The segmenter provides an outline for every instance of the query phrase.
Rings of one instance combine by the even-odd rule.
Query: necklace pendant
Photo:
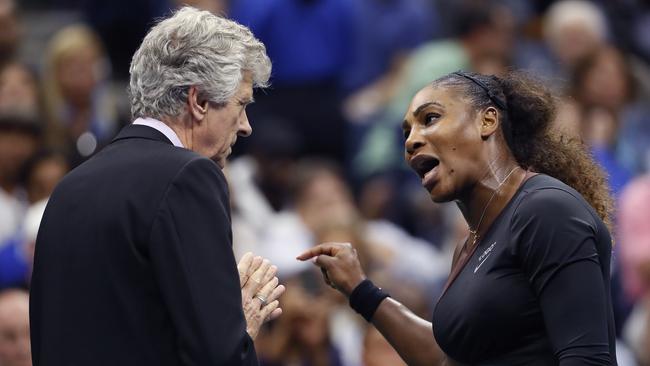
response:
[[[474,248],[478,241],[478,235],[475,234],[477,233],[473,233],[473,237],[471,241],[470,248]]]

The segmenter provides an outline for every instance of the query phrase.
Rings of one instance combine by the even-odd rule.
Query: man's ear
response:
[[[188,93],[188,103],[189,111],[192,116],[195,120],[202,121],[207,113],[208,107],[208,100],[200,100],[198,89],[194,86],[190,86]]]
[[[480,122],[480,132],[481,136],[484,140],[486,139],[497,131],[499,127],[499,113],[496,108],[492,107],[488,107],[485,111],[482,112]]]

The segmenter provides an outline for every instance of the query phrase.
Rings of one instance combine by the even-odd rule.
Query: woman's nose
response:
[[[407,153],[409,154],[413,154],[424,145],[424,143],[419,133],[418,134],[416,130],[412,130],[409,134],[405,142],[405,148]]]

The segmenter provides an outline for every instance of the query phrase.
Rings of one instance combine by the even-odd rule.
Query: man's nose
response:
[[[245,112],[240,123],[238,134],[239,136],[246,137],[250,136],[252,133],[252,126],[251,126],[246,113]]]

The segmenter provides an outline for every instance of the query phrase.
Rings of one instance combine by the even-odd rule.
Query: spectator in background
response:
[[[48,198],[53,192],[55,187],[58,183],[70,169],[70,166],[62,153],[56,151],[46,150],[42,150],[27,161],[23,169],[22,181],[26,190],[28,201],[32,204]]]
[[[345,97],[342,108],[347,124],[345,156],[353,156],[358,152],[359,144],[376,116],[393,96],[400,78],[401,72],[410,52],[425,41],[435,38],[440,34],[438,14],[432,1],[420,0],[353,0],[354,20],[353,31],[350,36],[354,45],[351,52],[350,61],[346,68],[345,75],[342,86]]]
[[[625,292],[631,302],[636,303],[635,307],[625,325],[624,333],[625,339],[637,355],[641,366],[650,365],[650,226],[647,213],[650,202],[650,175],[645,175],[634,180],[626,187],[620,197],[618,217],[618,247],[620,255],[620,263]]]
[[[30,342],[29,315],[29,300],[28,295],[25,291],[19,290],[7,290],[0,293],[0,365],[5,366],[32,366]]]
[[[351,51],[350,62],[346,69],[342,85],[346,93],[354,92],[380,80],[390,71],[400,65],[402,60],[410,51],[424,42],[439,35],[438,15],[431,1],[423,0],[358,0],[352,2],[353,17],[354,21],[351,35],[354,46]]]
[[[32,204],[27,211],[19,231],[8,241],[4,247],[0,248],[0,289],[6,288],[17,287],[28,288],[30,283],[33,265],[34,249],[36,239],[41,219],[45,210],[47,200],[45,199]]]
[[[13,233],[0,246],[0,289],[10,287],[29,287],[33,260],[34,246],[41,218],[45,209],[46,202],[57,184],[69,170],[69,166],[63,155],[59,153],[48,151],[42,151],[29,158],[23,165],[20,178],[23,203],[26,212],[19,217],[17,226]]]
[[[65,3],[73,9],[82,11],[84,18],[101,39],[106,48],[107,56],[110,60],[114,77],[121,82],[127,83],[129,78],[129,67],[132,57],[149,29],[157,18],[168,15],[175,5],[173,0],[55,0],[61,3]],[[45,0],[49,3],[54,0]]]
[[[17,230],[27,207],[27,198],[24,190],[19,181],[21,168],[26,161],[36,152],[39,145],[41,133],[41,127],[38,121],[18,115],[6,115],[0,115],[0,247]]]
[[[286,119],[304,142],[301,153],[311,155],[321,155],[342,162],[345,155],[340,143],[345,140],[345,125],[341,110],[340,84],[350,58],[352,45],[353,14],[352,1],[346,0],[238,0],[233,2],[230,15],[239,22],[251,28],[256,36],[265,44],[274,66],[271,82],[274,87],[266,93],[256,93],[256,105],[250,107],[251,120],[262,121],[265,116]]]
[[[20,27],[17,18],[17,13],[16,4],[14,0],[0,0],[0,64],[4,63],[13,58],[18,48],[20,36]]]
[[[329,323],[331,315],[334,309],[337,294],[331,291],[324,286],[311,267],[306,270],[293,274],[286,281],[287,289],[283,297],[283,315],[275,323],[259,336],[259,342],[260,366],[281,366],[300,365],[323,366],[344,366],[339,349],[334,343]]]
[[[597,158],[610,175],[610,184],[614,192],[618,192],[634,173],[643,172],[650,164],[649,156],[650,130],[650,112],[644,101],[638,97],[638,85],[623,54],[614,47],[601,47],[578,63],[574,68],[572,92],[582,116],[581,130],[584,137],[591,145]]]
[[[647,210],[650,205],[650,176],[646,175],[632,181],[625,189],[621,195],[619,202],[618,222],[619,226],[618,234],[620,246],[621,260],[625,290],[631,300],[636,301],[650,294],[650,220],[648,220]]]
[[[292,173],[302,146],[301,136],[291,128],[291,124],[286,120],[270,117],[256,122],[255,131],[248,139],[238,142],[246,145],[247,155],[234,160],[228,165],[229,177],[233,183],[234,195],[239,199],[248,200],[252,189],[263,195],[262,199],[268,201],[269,208],[262,210],[276,212],[286,208],[290,201],[292,194],[291,189]],[[246,213],[257,216],[261,209],[257,203],[252,212]],[[265,226],[264,219],[256,220],[255,224]],[[245,205],[236,208],[246,209],[249,207]],[[246,186],[250,183],[251,187]]]
[[[430,288],[445,274],[446,264],[432,245],[411,236],[395,224],[384,220],[365,220],[357,208],[351,192],[337,165],[329,161],[314,159],[304,159],[296,164],[287,174],[293,177],[292,184],[293,198],[285,209],[277,213],[271,213],[262,224],[253,222],[249,226],[259,228],[255,234],[247,236],[234,235],[234,253],[253,251],[277,264],[279,272],[286,276],[302,271],[310,265],[294,260],[295,253],[306,249],[318,242],[342,235],[355,238],[367,243],[364,252],[369,254],[363,268],[370,270],[376,266],[383,267],[393,275],[407,278],[425,288]],[[245,208],[250,192],[243,198],[236,188],[247,184],[239,181],[233,187],[233,205],[237,207],[241,213],[258,213],[257,206]],[[259,217],[249,215],[237,219],[251,221]]]
[[[10,61],[5,64],[0,66],[0,111],[15,113],[27,116],[31,118],[38,119],[42,118],[41,109],[41,104],[39,86],[38,80],[34,72],[25,65],[17,61]]]
[[[310,247],[316,240],[315,235],[321,225],[327,225],[333,220],[342,218],[351,220],[357,217],[351,194],[341,176],[337,166],[329,161],[309,159],[300,162],[290,170],[288,176],[293,178],[290,182],[292,189],[292,197],[284,209],[271,215],[257,233],[257,237],[254,241],[260,248],[252,248],[240,249],[250,243],[241,243],[235,234],[234,239],[235,253],[249,250],[253,250],[277,265],[280,272],[287,276],[301,271],[310,266],[294,261],[294,253]],[[234,185],[234,205],[243,213],[258,213],[256,208],[246,208],[246,197],[241,196],[236,187],[241,185],[241,183]],[[244,218],[252,222],[250,214]]]
[[[600,7],[592,1],[580,0],[562,0],[553,4],[547,11],[544,18],[543,31],[545,40],[548,45],[555,60],[554,73],[558,82],[569,78],[574,68],[578,66],[581,62],[605,46],[611,44],[610,27],[608,20]],[[625,61],[628,65],[629,71],[637,81],[639,94],[645,97],[650,96],[650,68],[638,58],[631,55],[624,55]]]
[[[24,216],[20,217],[18,226],[12,235],[0,247],[0,289],[14,286],[29,287],[33,261],[34,245],[41,220],[47,200],[52,193],[56,185],[70,169],[64,157],[61,153],[49,151],[41,151],[26,161],[21,172],[21,186],[26,196],[25,208],[27,206]]]
[[[108,62],[102,45],[96,34],[89,28],[83,25],[71,25],[57,32],[48,45],[44,76],[44,93],[47,121],[47,138],[50,145],[66,152],[72,165],[76,166],[110,141],[117,129],[117,115],[114,97],[107,91],[106,84],[109,72]]]
[[[607,22],[601,10],[592,2],[584,0],[563,0],[555,3],[548,9],[545,15],[543,27],[544,37],[549,47],[559,63],[559,72],[566,73],[582,59],[606,42],[608,27]]]
[[[650,3],[644,0],[616,1],[603,1],[599,1],[611,25],[611,31],[612,37],[617,45],[627,52],[635,54],[647,63],[650,61],[650,40],[647,35],[650,34]]]

